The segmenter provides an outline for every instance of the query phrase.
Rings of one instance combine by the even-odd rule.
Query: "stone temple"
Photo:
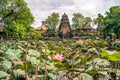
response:
[[[72,36],[70,24],[67,14],[66,16],[65,12],[62,16],[61,21],[59,27],[59,31],[58,36],[61,38],[72,38],[73,34]]]

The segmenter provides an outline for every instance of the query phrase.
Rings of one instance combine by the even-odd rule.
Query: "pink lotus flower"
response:
[[[63,54],[57,54],[53,55],[53,57],[54,60],[63,61],[64,59],[64,58]]]
[[[83,40],[80,39],[76,41],[77,44],[82,45],[84,43]]]

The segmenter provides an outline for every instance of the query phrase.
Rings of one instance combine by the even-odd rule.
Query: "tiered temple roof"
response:
[[[71,31],[69,20],[67,15],[65,13],[62,15],[61,22],[59,28],[59,32],[63,32],[61,33],[66,34]]]

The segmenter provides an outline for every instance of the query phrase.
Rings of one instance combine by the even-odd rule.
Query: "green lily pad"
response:
[[[79,80],[93,80],[92,76],[86,73],[80,73],[79,77],[78,75]]]
[[[56,75],[52,73],[48,73],[48,76],[52,78],[53,80],[56,79]]]
[[[0,71],[0,78],[7,77],[8,75],[6,72]]]
[[[40,63],[39,59],[38,61],[36,57],[31,57],[30,60],[31,64],[35,65]]]
[[[12,49],[8,49],[5,53],[5,57],[9,59],[14,58],[20,58],[22,55],[22,51],[18,49],[19,50]]]
[[[12,62],[11,62],[7,60],[3,61],[2,67],[6,70],[12,67]]]
[[[40,56],[40,54],[37,50],[31,49],[28,51],[28,55],[38,57]]]

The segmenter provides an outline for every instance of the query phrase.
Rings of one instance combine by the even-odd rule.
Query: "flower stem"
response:
[[[46,80],[47,75],[46,77],[47,70],[46,67],[47,61],[45,59],[45,63],[44,74],[44,80]]]

